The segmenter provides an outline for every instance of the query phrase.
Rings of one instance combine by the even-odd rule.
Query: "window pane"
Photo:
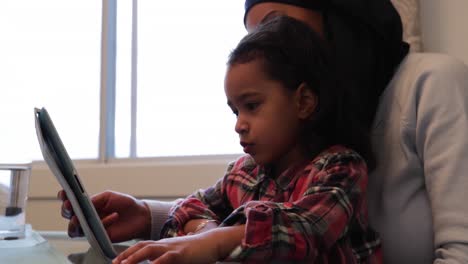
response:
[[[0,140],[0,162],[14,162],[31,159],[42,159],[34,130],[33,107],[43,107],[47,108],[72,158],[96,158],[98,151],[99,119],[100,67],[101,1],[90,0],[74,1],[50,0],[14,0],[16,1],[0,1],[0,85],[1,89],[0,110],[1,135]]]
[[[245,33],[242,21],[243,17],[243,3],[236,1],[205,0],[201,1],[186,0],[174,1],[157,1],[147,0],[138,2],[138,95],[137,152],[138,156],[161,156],[240,153],[241,149],[238,142],[238,136],[234,133],[235,117],[226,104],[223,83],[227,58],[230,52]]]

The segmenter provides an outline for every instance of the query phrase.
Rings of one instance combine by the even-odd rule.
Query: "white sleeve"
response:
[[[143,200],[148,206],[150,210],[151,214],[151,234],[150,236],[151,240],[156,240],[160,239],[160,235],[162,227],[169,217],[169,211],[179,200],[168,202],[153,200]]]
[[[424,163],[424,171],[427,189],[432,211],[434,230],[435,263],[439,264],[446,263],[468,263],[468,69],[463,63],[450,59],[435,71],[427,74],[422,80],[417,110],[416,139],[416,149]]]

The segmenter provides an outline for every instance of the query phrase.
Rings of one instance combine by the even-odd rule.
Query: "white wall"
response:
[[[468,65],[468,0],[420,0],[420,16],[422,35],[423,47],[423,51],[447,53],[462,60]]]

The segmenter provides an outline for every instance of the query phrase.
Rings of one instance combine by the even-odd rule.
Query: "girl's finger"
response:
[[[165,264],[178,263],[178,255],[172,252],[167,252],[165,253],[154,261],[151,263],[156,264]]]
[[[123,262],[121,261],[127,260],[128,262],[128,258],[136,252],[143,248],[150,243],[152,242],[150,241],[141,241],[125,250],[118,255],[112,262],[112,264],[117,264]]]
[[[159,259],[162,255],[166,253],[167,249],[168,248],[160,244],[154,243],[150,243],[134,253],[127,258],[124,263],[127,264],[136,264],[142,262],[140,261],[149,260],[154,260]],[[177,262],[172,262],[175,263]]]

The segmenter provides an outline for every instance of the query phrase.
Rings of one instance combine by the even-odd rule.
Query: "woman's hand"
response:
[[[96,195],[91,198],[93,204],[112,242],[120,242],[138,238],[143,238],[148,239],[151,231],[151,218],[150,211],[144,202],[129,195],[111,191],[107,191]],[[64,218],[69,219],[68,234],[71,237],[82,236],[83,232],[81,228],[77,217],[73,212],[71,204],[67,198],[65,192],[62,190],[58,192],[58,196],[62,201],[61,213]]]
[[[146,260],[153,261],[154,264],[167,264],[171,263],[178,264],[182,264],[189,263],[194,264],[198,263],[203,264],[210,263],[214,263],[227,257],[236,246],[240,245],[245,231],[245,225],[240,226],[216,228],[212,230],[194,235],[163,239],[158,241],[142,241],[127,249],[114,259],[112,263],[115,264],[121,263],[128,264],[137,263]]]

